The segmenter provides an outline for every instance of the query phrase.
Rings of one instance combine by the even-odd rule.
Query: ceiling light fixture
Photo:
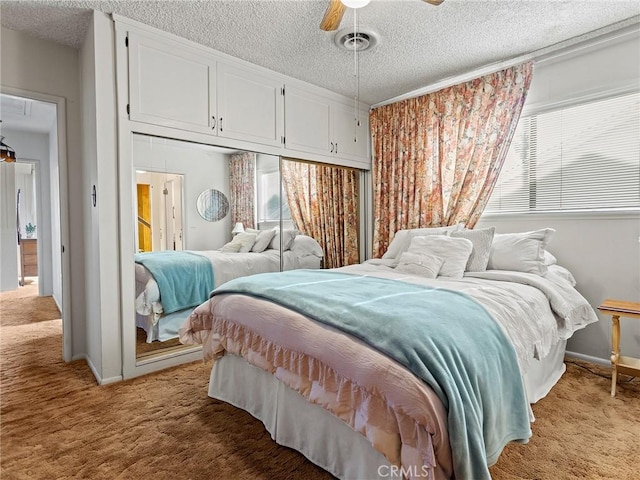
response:
[[[0,136],[0,155],[1,161],[9,163],[16,162],[16,153],[14,149],[4,143],[4,136]]]
[[[356,9],[361,8],[369,4],[370,0],[341,0],[341,1],[346,7]]]

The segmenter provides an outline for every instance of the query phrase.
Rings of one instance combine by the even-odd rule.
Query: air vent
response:
[[[0,107],[3,114],[7,114],[19,116],[31,116],[31,113],[33,101],[32,100],[3,94],[1,97]]]
[[[364,29],[354,32],[353,29],[343,29],[336,33],[334,39],[334,43],[340,48],[351,52],[355,49],[360,52],[373,48],[378,43],[379,39],[378,35],[373,31]]]

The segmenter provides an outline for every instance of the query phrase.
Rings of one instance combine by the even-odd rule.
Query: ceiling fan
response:
[[[354,8],[366,5],[369,1],[357,0],[343,0],[331,0],[320,25],[321,30],[328,31],[336,30],[339,26],[346,8],[349,4],[354,3]],[[444,0],[422,0],[425,2],[436,6],[441,4]]]

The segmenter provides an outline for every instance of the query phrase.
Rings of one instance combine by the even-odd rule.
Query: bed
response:
[[[598,319],[590,304],[575,290],[572,276],[544,250],[552,233],[549,228],[544,232],[526,232],[518,237],[499,237],[492,232],[487,246],[482,247],[481,234],[462,232],[459,237],[477,237],[471,243],[429,238],[430,234],[452,237],[452,232],[412,232],[388,249],[388,257],[334,270],[285,272],[234,280],[217,289],[209,300],[195,309],[179,332],[182,343],[202,345],[205,359],[214,359],[208,395],[242,408],[261,420],[276,442],[297,450],[338,478],[463,478],[486,479],[506,442],[528,440],[533,417],[529,404],[544,396],[562,374],[564,345],[573,332]],[[463,263],[450,252],[461,246],[468,251]],[[484,270],[473,265],[471,252],[483,257]],[[527,252],[535,254],[536,264],[528,263]],[[498,268],[519,266],[520,270]]]
[[[137,261],[135,265],[136,298],[135,303],[137,327],[144,329],[147,343],[155,341],[166,341],[178,337],[178,329],[196,305],[202,303],[212,289],[238,277],[267,272],[276,272],[280,270],[280,261],[279,248],[267,248],[261,251],[251,251],[245,252],[213,250],[208,251],[162,252],[171,264],[182,262],[185,256],[194,256],[194,263],[184,268],[193,273],[203,263],[210,264],[212,276],[206,284],[194,274],[187,274],[187,287],[193,289],[199,286],[200,292],[191,292],[198,298],[203,297],[198,301],[178,301],[170,307],[163,304],[158,283],[149,269]],[[296,235],[291,240],[283,254],[283,270],[300,269],[317,269],[321,267],[323,256],[322,248],[313,238],[303,235]],[[180,308],[184,305],[190,305],[185,308]],[[201,285],[195,285],[199,280]]]

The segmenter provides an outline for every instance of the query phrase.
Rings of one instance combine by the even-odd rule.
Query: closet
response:
[[[109,383],[202,358],[198,348],[185,348],[146,358],[136,358],[135,317],[135,287],[134,256],[137,250],[135,213],[136,175],[145,169],[134,163],[135,138],[145,141],[152,138],[189,143],[194,150],[216,148],[251,152],[358,169],[363,172],[361,184],[366,186],[371,165],[368,105],[311,84],[289,77],[115,14],[109,17],[95,12],[83,59],[83,87],[95,102],[84,106],[84,116],[91,141],[86,143],[86,190],[92,227],[86,234],[87,247],[96,253],[86,271],[100,271],[99,277],[88,280],[87,360],[100,384]],[[156,167],[157,171],[180,173],[188,168],[190,161],[183,152],[176,152],[176,157]],[[185,177],[185,192],[201,181],[209,188],[219,188],[217,174],[203,173],[195,179]],[[150,144],[151,156],[159,158],[157,146]],[[193,238],[195,231],[188,227],[183,235]],[[184,215],[193,215],[193,210],[187,207]],[[312,110],[308,104],[315,103],[318,107]],[[359,230],[364,233],[368,221]]]

